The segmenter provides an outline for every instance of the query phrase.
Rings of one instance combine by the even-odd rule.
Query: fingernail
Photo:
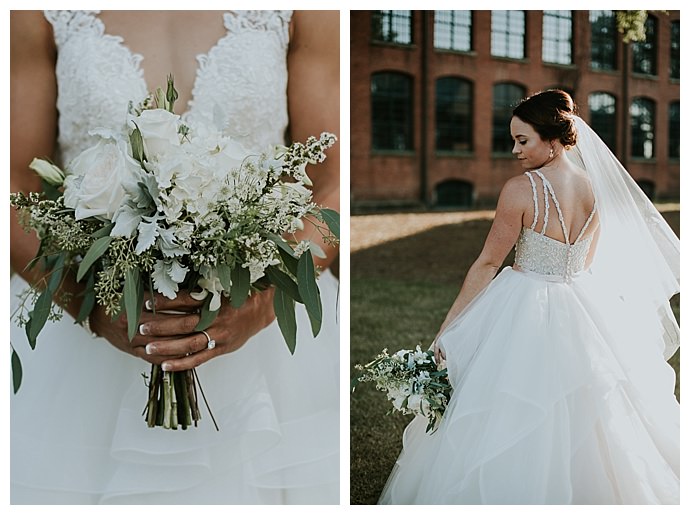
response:
[[[145,348],[146,354],[153,354],[157,351],[157,347],[154,344],[150,343],[148,344],[147,344]]]
[[[149,333],[149,329],[147,325],[145,324],[140,324],[139,328],[139,332],[141,335],[145,335]]]
[[[147,299],[145,302],[145,306],[147,310],[153,310],[153,303],[151,299]]]
[[[162,370],[165,371],[169,371],[173,368],[172,367],[169,363],[163,363],[161,366]]]

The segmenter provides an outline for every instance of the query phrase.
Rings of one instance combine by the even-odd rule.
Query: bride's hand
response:
[[[214,357],[237,350],[245,344],[248,339],[270,324],[275,318],[273,305],[274,287],[267,290],[253,293],[239,309],[233,308],[227,299],[223,298],[220,310],[212,325],[205,330],[209,337],[216,342],[215,348],[208,348],[208,339],[204,333],[194,330],[200,319],[200,315],[193,312],[199,310],[203,303],[182,292],[173,301],[157,294],[154,299],[156,311],[175,310],[190,312],[186,315],[168,316],[155,316],[142,324],[141,329],[150,342],[145,349],[148,358],[153,358],[158,362],[162,363],[164,370],[176,371],[194,368]]]
[[[443,361],[445,361],[445,354],[438,344],[438,339],[435,339],[433,345],[433,346],[435,361],[437,365]]]

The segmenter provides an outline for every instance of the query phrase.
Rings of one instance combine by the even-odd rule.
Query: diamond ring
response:
[[[203,330],[199,331],[204,334],[206,336],[207,340],[207,349],[211,350],[211,349],[215,348],[216,344],[216,341],[213,339],[211,339],[207,332]]]

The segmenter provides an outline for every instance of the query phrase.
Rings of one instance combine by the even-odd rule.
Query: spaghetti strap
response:
[[[549,193],[553,200],[554,205],[557,211],[558,216],[564,236],[566,244],[570,244],[569,239],[569,233],[566,226],[564,219],[563,214],[556,196],[552,186],[548,180],[544,176],[540,171],[536,171],[542,181],[544,185],[545,194],[547,197]],[[546,224],[547,221],[545,216],[544,228],[542,230],[542,234],[546,233],[545,232]],[[548,190],[548,194],[546,193]]]
[[[533,222],[530,228],[532,230],[534,230],[536,226],[538,218],[538,201],[537,197],[536,184],[530,172],[526,170],[525,175],[529,178],[531,185],[533,194],[534,210],[534,217]]]
[[[574,243],[574,244],[578,243],[586,231],[592,220],[596,211],[597,206],[596,203],[596,199],[595,201],[592,210],[585,224],[581,230]]]

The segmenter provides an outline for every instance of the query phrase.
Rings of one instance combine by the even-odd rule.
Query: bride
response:
[[[526,173],[508,181],[499,198],[495,219],[479,258],[475,261],[433,344],[437,361],[445,358],[453,393],[437,432],[426,434],[427,419],[418,416],[405,430],[401,452],[379,501],[386,504],[679,504],[679,405],[674,395],[675,371],[665,362],[677,350],[679,330],[667,300],[679,290],[679,241],[651,203],[595,133],[576,114],[571,97],[561,90],[549,90],[531,96],[515,108],[510,125],[515,154]],[[516,245],[515,263],[493,278],[512,246]]]
[[[238,311],[225,304],[208,333],[218,344],[207,350],[205,335],[193,332],[198,304],[186,294],[165,305],[157,297],[156,306],[189,312],[181,316],[143,313],[140,334],[129,342],[125,323],[112,321],[98,308],[90,317],[90,332],[72,322],[78,307],[79,284],[67,281],[64,291],[73,294],[62,321],[45,325],[34,352],[13,317],[10,339],[23,364],[23,383],[11,402],[11,503],[16,504],[338,504],[339,466],[337,279],[328,270],[338,255],[332,246],[317,264],[325,270],[319,280],[325,319],[319,337],[312,338],[305,310],[298,310],[298,343],[294,356],[290,355],[275,321],[271,289],[255,295]],[[93,142],[87,130],[97,127],[118,127],[124,123],[129,102],[138,103],[172,72],[179,93],[178,110],[190,127],[213,124],[254,152],[284,141],[286,129],[294,140],[339,129],[339,14],[330,12],[253,11],[235,12],[14,11],[11,17],[11,191],[39,191],[41,185],[28,166],[33,157],[51,157],[63,166]],[[204,409],[199,427],[183,431],[148,429],[141,415],[147,393],[141,376],[152,363],[166,363],[173,371],[195,367],[220,430],[216,431]],[[39,248],[36,237],[21,230],[13,213],[11,229],[12,313],[18,309],[17,296],[41,275],[24,269]],[[324,164],[311,171],[315,203],[337,209],[339,205],[338,150],[335,146]],[[301,236],[318,241],[318,233],[306,231]]]

